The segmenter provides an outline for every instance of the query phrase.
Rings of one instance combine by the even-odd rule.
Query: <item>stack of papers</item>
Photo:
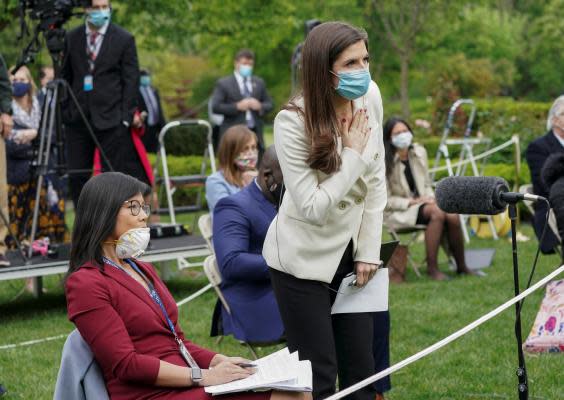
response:
[[[257,365],[256,369],[256,373],[247,378],[223,384],[210,386],[205,387],[205,392],[214,395],[218,395],[246,391],[263,391],[275,389],[275,390],[309,392],[312,392],[312,371],[310,361],[306,360],[300,361],[297,352],[290,353],[287,347],[277,352],[252,362]]]

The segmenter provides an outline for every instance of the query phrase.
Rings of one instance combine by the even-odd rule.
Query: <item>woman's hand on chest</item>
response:
[[[366,109],[360,109],[353,115],[352,119],[345,118],[341,118],[339,122],[343,147],[349,147],[362,155],[370,137],[371,129],[369,125],[369,117]]]

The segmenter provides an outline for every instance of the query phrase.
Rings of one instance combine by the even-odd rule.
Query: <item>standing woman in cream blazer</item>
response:
[[[433,280],[444,280],[449,278],[438,269],[438,253],[442,236],[446,230],[448,243],[457,265],[457,274],[472,274],[465,264],[464,243],[459,216],[455,214],[448,214],[441,210],[436,204],[429,172],[427,152],[424,147],[416,143],[412,143],[413,136],[412,131],[406,121],[398,118],[391,118],[385,123],[383,133],[386,150],[386,168],[388,195],[388,200],[385,216],[386,223],[395,228],[409,227],[418,224],[426,225],[425,236],[425,243],[427,258],[427,273]]]
[[[331,22],[320,25],[310,32],[304,44],[302,56],[302,93],[291,101],[276,117],[274,125],[275,144],[283,174],[286,191],[278,215],[271,224],[263,248],[263,254],[269,266],[274,290],[280,310],[290,351],[298,350],[301,359],[311,359],[313,370],[313,399],[322,399],[334,393],[337,374],[340,388],[345,388],[374,373],[374,360],[372,356],[373,322],[371,313],[338,314],[331,316],[331,307],[342,279],[349,273],[356,272],[358,286],[364,286],[375,274],[379,263],[382,220],[386,199],[382,126],[383,109],[379,88],[370,78],[366,32],[344,23]],[[375,400],[375,388],[368,387],[351,395],[352,399]]]

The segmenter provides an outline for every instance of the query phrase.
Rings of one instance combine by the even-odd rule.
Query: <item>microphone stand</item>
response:
[[[521,317],[520,313],[521,309],[521,301],[515,304],[516,313],[515,326],[515,332],[517,344],[517,351],[519,366],[516,372],[518,379],[518,392],[519,400],[528,400],[528,381],[524,355],[523,351]],[[514,284],[515,296],[520,294],[518,259],[516,232],[516,223],[517,213],[516,200],[508,203],[508,211],[511,224],[512,249],[513,263]]]

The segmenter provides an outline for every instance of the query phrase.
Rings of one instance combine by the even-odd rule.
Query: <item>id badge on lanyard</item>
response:
[[[174,339],[178,342],[180,352],[183,358],[188,365],[192,368],[199,368],[198,364],[196,362],[188,351],[183,342],[177,337]]]
[[[86,92],[92,91],[93,89],[93,76],[90,74],[89,74],[84,77],[84,79],[83,90]]]

